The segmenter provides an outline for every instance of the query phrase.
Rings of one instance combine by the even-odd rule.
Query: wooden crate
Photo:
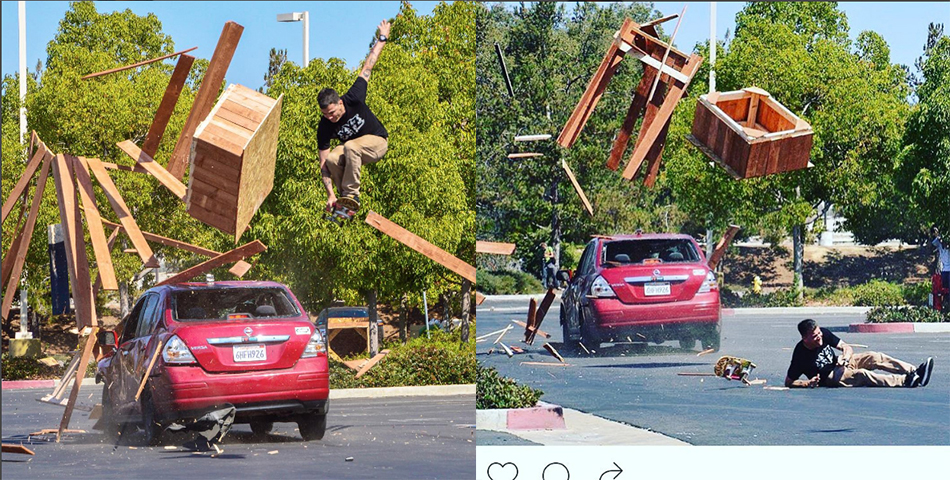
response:
[[[691,135],[687,138],[736,179],[756,177],[808,168],[813,138],[813,132],[809,124],[796,116],[762,89],[752,87],[743,90],[702,95],[697,103]]]
[[[230,235],[238,242],[253,216],[273,187],[279,124],[283,97],[274,99],[240,85],[231,84],[222,95],[207,118],[198,126],[191,145],[189,185],[186,198],[187,210],[193,217]]]

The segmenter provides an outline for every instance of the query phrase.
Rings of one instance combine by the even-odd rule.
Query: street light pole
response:
[[[23,145],[27,129],[25,100],[27,91],[26,70],[26,1],[18,1],[19,53],[19,89],[20,107],[19,111],[20,117],[20,134],[19,136],[20,144]]]
[[[303,25],[303,60],[302,64],[305,69],[309,63],[309,14],[308,10],[303,12],[296,12],[281,14],[277,14],[277,22],[295,22],[302,21]]]

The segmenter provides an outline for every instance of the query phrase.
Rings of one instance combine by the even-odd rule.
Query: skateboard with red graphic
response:
[[[752,371],[756,368],[755,364],[748,360],[737,357],[729,356],[722,356],[717,362],[714,367],[714,371],[715,375],[730,380],[737,380],[741,381],[745,384],[750,385],[749,377]]]

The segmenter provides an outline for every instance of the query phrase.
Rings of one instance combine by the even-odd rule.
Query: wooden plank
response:
[[[120,228],[116,227],[112,231],[107,241],[107,246],[109,253],[113,248],[116,240],[120,231]],[[100,270],[93,286],[93,298],[96,298],[99,292],[102,287],[102,273]]]
[[[235,226],[235,218],[225,216],[218,212],[209,210],[196,203],[191,203],[188,207],[188,213],[197,219],[226,233],[233,235]]]
[[[227,180],[227,185],[232,186],[227,190],[234,190],[235,199],[237,196],[237,190],[239,183],[241,172],[242,156],[236,156],[225,150],[199,139],[195,143],[193,163],[195,167],[195,174],[199,176],[212,177],[218,177],[223,180]]]
[[[524,343],[529,343],[528,341],[532,338],[532,334],[535,329],[537,306],[537,302],[533,297],[529,301],[529,305],[525,324],[524,339]]]
[[[83,77],[84,80],[101,76],[117,72],[135,68],[148,64],[164,60],[168,58],[187,53],[198,48],[199,47],[194,47],[176,52],[159,57],[147,60],[133,64],[95,73],[89,74]]]
[[[98,272],[97,280],[101,280],[101,286],[107,290],[116,291],[118,287],[109,247],[103,227],[102,220],[95,201],[95,195],[87,164],[83,157],[66,157],[72,159],[75,172],[81,201],[85,216],[87,229],[92,243]]]
[[[178,198],[183,200],[187,191],[186,186],[166,170],[149,155],[142,150],[130,140],[127,140],[117,143],[117,146],[132,158],[137,164],[143,168],[155,178]]]
[[[371,359],[368,362],[364,363],[357,373],[354,378],[358,378],[365,374],[370,369],[383,359],[390,351],[388,350],[383,350],[378,353]]]
[[[232,21],[228,21],[223,28],[211,60],[206,71],[192,107],[169,161],[167,169],[176,179],[181,180],[188,166],[193,136],[198,126],[207,116],[213,107],[214,103],[242,34],[244,27]]]
[[[52,158],[48,153],[44,151],[42,165],[28,215],[22,231],[19,236],[19,241],[14,240],[7,258],[13,258],[9,271],[4,276],[4,282],[5,288],[0,311],[4,320],[9,320],[9,314],[14,295],[18,290],[20,279],[39,211],[46,185]]]
[[[252,132],[256,130],[260,123],[260,121],[255,121],[243,115],[234,112],[226,108],[225,109],[223,104],[222,107],[218,109],[214,117],[235,125],[241,128]],[[240,107],[241,105],[229,101],[223,103]]]
[[[660,62],[661,67],[666,64],[667,59],[669,58],[669,54],[672,49],[672,45],[686,11],[688,5],[684,5],[682,11],[668,43],[668,45]],[[660,79],[658,75],[655,79],[647,98],[648,103],[653,97]],[[683,83],[689,83],[688,81]]]
[[[502,71],[505,82],[506,87],[510,97],[513,98],[514,94],[513,89],[502,51],[500,46],[495,42],[495,49]]]
[[[544,343],[543,348],[544,348],[554,356],[561,362],[564,363],[565,361],[564,359],[553,346],[548,343]]]
[[[273,109],[276,104],[277,100],[273,98],[239,84],[233,84],[233,94],[231,99],[237,103],[242,103],[250,108],[260,109],[261,113],[266,113]]]
[[[26,447],[22,445],[9,444],[4,443],[0,444],[0,448],[3,453],[15,453],[19,454],[36,455],[33,451]]]
[[[241,138],[244,144],[252,138],[254,131],[216,115],[209,120],[208,125],[213,125],[232,134],[237,138]]]
[[[730,225],[723,236],[717,244],[713,253],[707,263],[710,269],[715,270],[721,260],[736,234],[741,227],[736,225]]]
[[[190,180],[190,187],[193,192],[199,194],[209,197],[223,203],[236,206],[237,204],[237,196],[232,193],[220,188],[215,187],[198,178],[195,178]]]
[[[661,18],[649,21],[643,24],[641,24],[641,28],[650,26],[654,26],[669,21],[680,16],[677,14],[673,14]]]
[[[545,296],[539,306],[537,311],[534,326],[536,332],[540,327],[541,323],[542,323],[556,296],[553,289],[548,289]],[[534,337],[534,333],[532,335],[531,341]]]
[[[158,285],[164,285],[185,282],[197,276],[202,275],[212,270],[225,264],[241,260],[266,250],[266,246],[258,240],[243,245],[228,252],[222,254],[183,271],[157,284]]]
[[[68,269],[69,269],[71,290],[75,306],[75,314],[78,328],[97,325],[88,261],[82,227],[75,183],[72,169],[73,163],[68,161],[65,155],[57,154],[52,161],[53,170],[61,221],[63,226]]]
[[[476,240],[476,253],[507,255],[513,255],[516,245],[513,243],[493,242]]]
[[[540,157],[545,156],[541,153],[529,152],[523,153],[511,153],[507,155],[507,158],[512,159],[529,158]]]
[[[262,122],[270,110],[262,112],[256,109],[250,108],[237,102],[229,101],[221,102],[221,105],[218,111],[219,113],[226,110],[232,114],[240,116],[258,124]]]
[[[436,246],[371,210],[367,215],[366,222],[383,233],[413,249],[472,282],[476,282],[475,268]]]
[[[643,184],[649,188],[653,187],[659,172],[660,161],[665,145],[672,117],[667,120],[667,121],[660,133],[659,137],[648,153],[646,159],[648,166],[646,170],[646,176]]]
[[[585,209],[593,217],[594,214],[592,206],[588,199],[565,160],[562,157],[562,167],[564,170],[581,200]]]
[[[18,200],[25,190],[46,157],[48,151],[41,142],[39,147],[33,156],[27,164],[23,173],[18,181],[11,190],[7,199],[2,206],[2,219],[0,219],[0,223],[4,222]]]
[[[151,359],[141,381],[133,401],[138,402],[146,384],[150,374],[157,360],[157,358],[163,347],[163,341],[158,341],[158,342]]]
[[[243,155],[243,151],[250,138],[250,132],[243,133],[235,131],[237,129],[230,129],[218,122],[212,120],[203,125],[203,130],[194,136],[203,140],[207,140],[206,134],[221,140],[216,140],[214,144],[223,144],[229,152],[238,156]]]
[[[485,301],[486,297],[478,292],[476,290],[475,295],[476,305],[480,305]]]
[[[150,158],[154,158],[173,112],[192,67],[195,57],[183,53],[179,58],[149,129],[141,150]]]
[[[80,361],[76,370],[75,379],[57,434],[56,442],[60,442],[64,430],[68,428],[72,413],[75,407],[79,391],[86,372],[86,367],[90,359],[92,350],[96,343],[97,333],[98,329],[94,324],[87,338],[85,345],[83,349]],[[77,303],[77,311],[78,309],[78,301]]]
[[[551,334],[548,333],[540,329],[534,329],[534,333],[542,336],[545,338],[551,338]],[[512,323],[514,323],[522,327],[527,329],[528,325],[524,322],[523,322],[516,320],[512,320]]]
[[[612,149],[607,162],[607,168],[615,171],[618,169],[621,159],[626,148],[633,130],[647,103],[647,99],[644,93],[648,85],[650,85],[657,73],[655,69],[645,68],[641,80],[635,92],[623,124],[614,141]]]
[[[660,132],[666,124],[677,104],[685,93],[688,83],[677,82],[673,83],[663,101],[663,105],[657,113],[656,119],[649,126],[646,132],[641,135],[641,143],[635,148],[631,159],[623,173],[624,178],[631,179],[659,136]],[[702,57],[692,54],[682,73],[687,74],[691,80],[702,62]]]
[[[515,136],[514,139],[515,142],[519,142],[538,141],[547,140],[551,138],[551,134],[539,134],[535,135],[527,135]]]
[[[657,93],[652,100],[647,103],[643,121],[634,146],[634,152],[640,147],[644,138],[644,134],[654,122],[665,98],[665,94],[668,88],[668,84],[664,82],[660,82]],[[658,169],[658,164],[660,155],[663,149],[666,136],[661,131],[661,133],[645,160],[649,160],[657,164],[654,167]],[[651,157],[650,152],[653,152],[655,156]],[[662,144],[657,147],[657,143]]]
[[[99,160],[94,158],[88,158],[87,163],[103,189],[114,211],[118,217],[138,254],[146,268],[154,268],[159,266],[158,261],[142,234],[118,190]]]
[[[144,169],[128,166],[122,165],[118,165],[114,163],[108,162],[101,162],[104,168],[108,170],[117,170],[128,171],[136,173],[148,173]]]
[[[527,361],[525,362],[520,362],[520,365],[537,366],[545,366],[564,367],[568,367],[573,365],[565,363],[541,362]]]

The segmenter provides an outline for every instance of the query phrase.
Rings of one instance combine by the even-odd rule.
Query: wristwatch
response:
[[[379,41],[382,42],[386,42],[388,39],[389,38],[385,35],[380,35],[379,37]]]

